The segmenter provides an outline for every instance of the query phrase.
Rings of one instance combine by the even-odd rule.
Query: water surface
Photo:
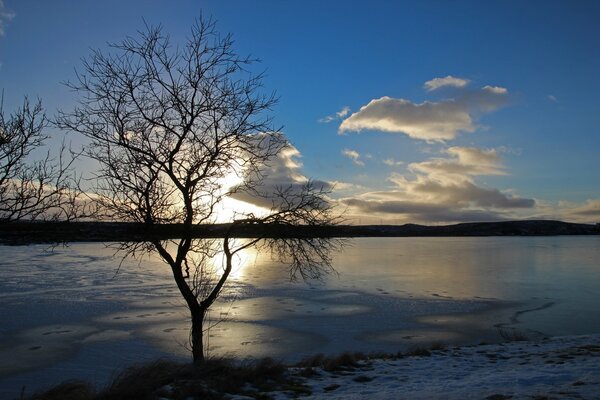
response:
[[[502,332],[516,332],[531,337],[600,333],[600,237],[396,238],[357,238],[333,259],[336,272],[317,282],[290,282],[288,269],[263,253],[247,252],[240,257],[221,301],[212,308],[207,335],[210,355],[244,357],[270,356],[291,361],[316,352],[335,353],[343,351],[395,351],[436,342],[459,344],[501,340]],[[120,262],[105,245],[88,243],[50,249],[46,246],[0,247],[0,358],[13,361],[0,365],[0,393],[15,395],[22,385],[43,384],[74,377],[85,377],[102,383],[116,367],[159,357],[188,358],[188,314],[166,266],[154,257]]]

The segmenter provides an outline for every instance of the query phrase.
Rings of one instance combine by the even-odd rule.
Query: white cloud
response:
[[[495,166],[500,164],[500,159],[495,149],[482,149],[474,147],[468,147],[452,146],[445,151],[449,154],[457,157],[460,163],[467,165],[482,165]]]
[[[497,86],[493,86],[487,85],[483,87],[482,90],[492,93],[497,94],[507,94],[508,92],[509,91],[505,88]]]
[[[339,129],[339,133],[345,133],[350,131],[359,132],[366,129],[397,133],[404,133],[413,138],[431,141],[441,141],[453,139],[459,131],[471,132],[475,130],[471,117],[465,108],[453,101],[435,102],[427,102],[416,104],[404,99],[396,99],[385,96],[381,98],[372,100],[358,111],[343,121]]]
[[[348,106],[344,106],[341,110],[337,112],[333,115],[329,115],[325,117],[318,120],[318,122],[323,123],[329,123],[333,121],[341,119],[345,117],[350,113],[350,109]]]
[[[398,161],[393,158],[387,158],[389,159],[385,159],[382,161],[385,165],[392,166],[399,166],[404,164],[404,162],[402,161]]]
[[[428,91],[433,91],[443,87],[448,87],[448,86],[452,87],[461,88],[466,86],[470,81],[466,79],[454,77],[450,75],[443,78],[435,78],[424,83],[424,88]]]
[[[350,195],[354,194],[358,191],[364,191],[367,189],[360,185],[353,183],[341,181],[329,181],[328,183],[333,192],[337,195],[343,194]]]
[[[508,90],[498,87],[487,86],[478,90],[462,90],[455,98],[432,102],[414,103],[405,99],[397,99],[385,96],[378,99],[374,99],[344,120],[339,127],[339,133],[358,132],[365,130],[376,130],[393,133],[403,133],[412,138],[433,142],[441,142],[454,139],[461,132],[474,132],[477,128],[474,119],[477,115],[495,110],[505,104],[508,99]]]
[[[558,103],[558,98],[553,95],[547,95],[548,100],[552,101],[553,102]]]
[[[357,151],[349,149],[345,149],[340,153],[346,157],[350,159],[355,165],[360,166],[365,166],[365,163],[360,159],[360,155]]]
[[[481,149],[473,147],[461,147],[455,146],[447,149],[445,153],[450,155],[450,158],[433,158],[429,160],[418,163],[412,163],[408,166],[411,171],[442,179],[449,181],[463,180],[465,176],[492,175],[505,175],[506,173],[496,149]]]
[[[260,185],[254,188],[250,191],[246,190],[239,190],[234,192],[230,197],[234,199],[267,209],[274,207],[272,194],[281,189],[291,188],[291,190],[299,190],[310,180],[301,172],[302,164],[299,160],[301,154],[295,146],[288,144],[274,159],[270,160],[260,171],[261,175]],[[331,184],[323,181],[312,181],[316,186],[327,190],[331,189]]]
[[[0,37],[4,36],[5,34],[5,27],[7,22],[12,20],[15,16],[15,13],[9,11],[5,8],[4,1],[0,0]]]

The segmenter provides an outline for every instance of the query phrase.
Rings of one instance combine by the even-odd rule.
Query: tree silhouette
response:
[[[247,70],[256,60],[235,54],[231,36],[220,37],[212,20],[200,19],[193,26],[189,37],[182,47],[174,45],[161,27],[146,26],[144,31],[110,46],[110,53],[95,51],[86,59],[75,83],[68,84],[79,96],[79,105],[71,111],[60,113],[57,125],[88,137],[91,143],[86,153],[100,164],[94,196],[105,218],[143,223],[150,232],[161,224],[179,224],[183,227],[181,238],[170,242],[156,239],[140,244],[122,243],[122,249],[133,255],[141,251],[157,252],[170,267],[176,284],[190,311],[192,321],[190,340],[194,362],[203,361],[203,324],[209,308],[219,296],[232,269],[232,258],[238,252],[252,246],[266,247],[282,260],[290,262],[291,276],[318,277],[332,268],[329,253],[339,242],[329,238],[295,237],[289,234],[284,238],[257,238],[240,241],[233,240],[240,229],[249,226],[270,226],[327,225],[335,222],[327,196],[328,186],[309,181],[273,187],[263,184],[268,167],[289,144],[279,130],[272,127],[272,119],[266,114],[277,101],[274,95],[261,93],[263,74],[254,75]],[[268,201],[271,206],[260,213],[236,212],[222,241],[195,240],[192,233],[192,225],[217,222],[219,204],[227,197],[240,192]],[[210,268],[208,260],[215,256],[215,243],[221,247],[225,262],[216,270]],[[237,177],[235,186],[227,183],[230,177]]]
[[[76,157],[66,157],[66,147],[62,145],[56,157],[52,157],[49,151],[40,159],[32,160],[35,151],[41,149],[48,138],[43,132],[48,123],[40,100],[33,104],[25,97],[21,106],[12,114],[4,114],[3,95],[0,104],[0,223],[22,220],[69,220],[78,217],[82,205],[77,200],[79,193],[76,189],[76,181],[71,167]]]

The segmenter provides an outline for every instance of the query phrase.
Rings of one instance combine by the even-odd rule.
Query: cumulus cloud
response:
[[[556,96],[552,95],[547,95],[548,100],[550,100],[552,102],[558,103],[558,100]]]
[[[414,222],[452,222],[494,220],[505,219],[524,210],[531,210],[536,204],[535,200],[514,195],[495,188],[490,188],[479,185],[473,180],[477,176],[506,174],[497,150],[454,146],[443,151],[444,157],[436,157],[417,163],[412,163],[408,166],[414,177],[393,172],[388,179],[393,185],[389,190],[375,191],[341,199],[342,204],[350,208],[357,215],[377,215]]]
[[[479,186],[466,177],[458,180],[455,175],[447,179],[442,175],[418,175],[414,180],[408,180],[404,176],[393,173],[389,180],[396,184],[397,188],[408,197],[431,203],[436,202],[447,204],[457,207],[470,207],[515,208],[531,208],[536,202],[532,199],[522,198],[503,193],[497,189],[490,189]]]
[[[461,88],[466,86],[470,81],[466,79],[454,77],[450,75],[443,78],[435,78],[424,83],[424,88],[428,91],[432,91],[444,87],[454,87]]]
[[[15,16],[15,14],[5,8],[4,1],[0,0],[0,37],[4,36],[5,34],[5,29],[7,22],[11,21]]]
[[[433,177],[441,177],[447,180],[463,180],[465,176],[490,175],[504,175],[507,174],[496,149],[481,149],[473,147],[465,147],[453,146],[444,151],[451,157],[443,158],[433,158],[423,162],[410,164],[409,169],[415,172],[426,174]]]
[[[365,166],[365,163],[360,159],[360,155],[357,151],[349,149],[345,149],[340,153],[346,157],[350,159],[355,165],[360,166]]]
[[[275,206],[272,194],[282,189],[286,189],[290,188],[292,192],[296,191],[300,192],[303,186],[307,184],[309,180],[301,171],[303,164],[300,162],[301,154],[296,147],[288,143],[287,146],[282,149],[277,156],[261,169],[261,176],[260,185],[251,190],[236,190],[229,196],[233,199],[245,202],[262,208],[269,209]],[[321,188],[326,191],[331,190],[332,184],[327,182],[315,180],[313,183],[316,188]]]
[[[339,133],[345,133],[350,131],[359,132],[365,129],[396,133],[403,133],[413,138],[431,141],[443,141],[453,139],[459,131],[473,132],[475,127],[467,109],[453,101],[433,102],[427,102],[416,104],[404,99],[396,99],[385,96],[381,98],[372,100],[358,111],[343,121],[339,128]]]
[[[341,119],[345,117],[350,113],[350,109],[348,106],[344,106],[341,110],[332,115],[329,115],[318,120],[318,122],[323,123],[329,123],[333,121]]]
[[[506,104],[508,100],[508,90],[504,88],[495,86],[485,86],[481,89],[469,90],[464,88],[453,98],[437,101],[426,101],[418,104],[406,99],[385,96],[371,101],[342,121],[339,128],[339,133],[344,134],[348,132],[360,132],[364,130],[375,130],[393,133],[403,133],[412,138],[433,142],[442,142],[454,139],[461,132],[473,132],[478,128],[473,120],[481,114],[490,112]]]
[[[451,155],[456,156],[459,162],[466,165],[496,165],[500,164],[500,159],[495,149],[482,149],[474,147],[466,147],[454,146],[447,149],[446,152]]]

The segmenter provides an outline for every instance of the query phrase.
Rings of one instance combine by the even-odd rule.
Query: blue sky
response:
[[[73,96],[60,82],[69,80],[90,48],[104,48],[107,41],[117,41],[143,27],[143,19],[152,24],[162,23],[175,42],[183,42],[192,22],[201,12],[218,20],[219,31],[233,34],[238,52],[259,57],[266,72],[265,89],[276,91],[281,98],[272,115],[299,152],[293,157],[302,163],[301,172],[304,176],[338,183],[334,197],[357,222],[409,222],[443,223],[485,219],[552,218],[592,222],[600,221],[600,100],[600,23],[600,1],[425,1],[413,2],[391,1],[147,1],[0,0],[0,86],[5,91],[5,108],[15,107],[25,95],[42,98],[49,114],[73,106]]]

